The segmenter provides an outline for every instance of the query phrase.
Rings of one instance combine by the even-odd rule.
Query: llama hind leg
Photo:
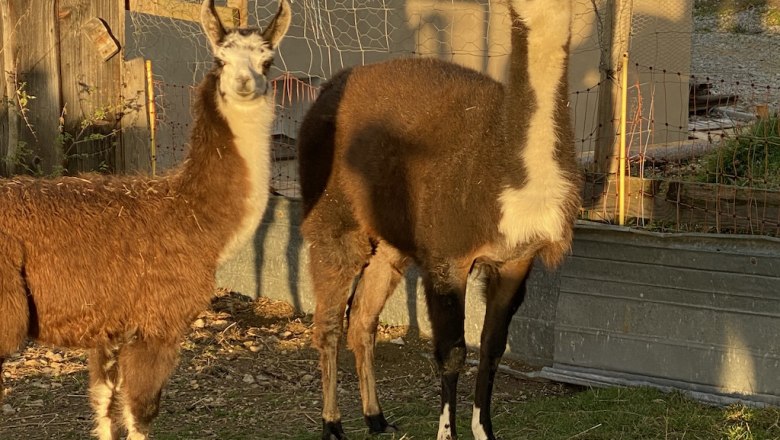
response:
[[[0,317],[0,366],[1,368],[4,358],[20,349],[28,335],[30,323],[30,313],[28,299],[23,274],[23,255],[21,246],[0,232]],[[3,396],[3,385],[2,370],[0,367],[0,401]]]
[[[359,379],[364,418],[371,433],[395,432],[397,428],[386,421],[377,397],[374,367],[374,345],[379,316],[386,301],[396,288],[407,265],[407,260],[395,249],[382,242],[377,247],[375,254],[364,269],[350,307],[348,326],[348,343],[355,355],[356,368]]]
[[[472,419],[472,432],[475,440],[496,440],[493,432],[490,411],[494,378],[507,343],[509,325],[513,316],[523,301],[525,294],[527,277],[530,271],[532,259],[509,261],[498,268],[490,263],[476,261],[471,276],[478,279],[484,288],[486,300],[486,309],[480,347],[480,362],[478,370]]]
[[[447,268],[427,273],[424,278],[425,293],[429,316],[432,327],[434,350],[434,356],[439,369],[441,381],[441,401],[439,425],[437,440],[453,440],[457,438],[456,423],[457,385],[460,372],[465,362],[466,350],[464,331],[465,307],[465,278],[461,281],[453,280]]]
[[[343,330],[343,322],[352,283],[369,257],[371,251],[368,239],[353,231],[335,240],[327,238],[320,240],[316,237],[309,236],[310,269],[316,300],[314,323],[313,345],[319,350],[323,398],[322,419],[323,423],[322,440],[346,439],[342,425],[337,396],[338,354],[340,340]]]
[[[145,341],[138,339],[122,347],[118,357],[119,369],[119,404],[124,425],[128,433],[127,440],[147,440],[151,424],[158,413],[160,397],[163,388],[178,362],[178,342]]]
[[[90,382],[89,392],[91,405],[93,409],[95,420],[95,426],[93,433],[99,440],[118,440],[120,436],[121,425],[115,417],[115,395],[118,382],[117,348],[104,346],[90,351],[88,359]]]

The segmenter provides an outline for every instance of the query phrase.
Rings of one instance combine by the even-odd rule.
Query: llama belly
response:
[[[494,195],[491,202],[490,191],[477,185],[449,184],[442,180],[430,185],[378,187],[360,187],[359,200],[353,199],[351,204],[359,224],[366,226],[370,235],[386,241],[406,255],[416,255],[423,254],[457,258],[472,254],[475,250],[488,244],[502,241],[496,225],[500,213]],[[455,190],[444,189],[449,186]]]

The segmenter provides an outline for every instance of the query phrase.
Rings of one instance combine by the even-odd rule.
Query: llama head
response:
[[[265,98],[269,88],[267,73],[273,61],[274,51],[289,28],[291,17],[289,0],[280,0],[279,9],[271,22],[264,31],[254,28],[226,30],[218,17],[213,0],[204,0],[201,9],[201,24],[208,39],[219,70],[219,94],[224,100],[236,103],[246,102],[250,103]]]

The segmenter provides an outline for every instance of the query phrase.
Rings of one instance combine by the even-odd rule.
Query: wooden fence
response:
[[[3,74],[2,101],[0,105],[0,159],[0,173],[29,172],[45,175],[95,170],[121,172],[150,170],[149,123],[146,109],[144,60],[139,59],[125,60],[125,14],[130,11],[196,21],[200,4],[177,0],[0,0],[3,55],[0,59],[0,70]],[[226,7],[219,7],[218,11],[227,24],[236,25],[246,21],[246,0],[229,0]]]

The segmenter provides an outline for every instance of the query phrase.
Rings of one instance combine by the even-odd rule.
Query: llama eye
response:
[[[272,66],[273,62],[273,61],[271,58],[270,60],[266,60],[263,64],[263,71],[267,71]]]

